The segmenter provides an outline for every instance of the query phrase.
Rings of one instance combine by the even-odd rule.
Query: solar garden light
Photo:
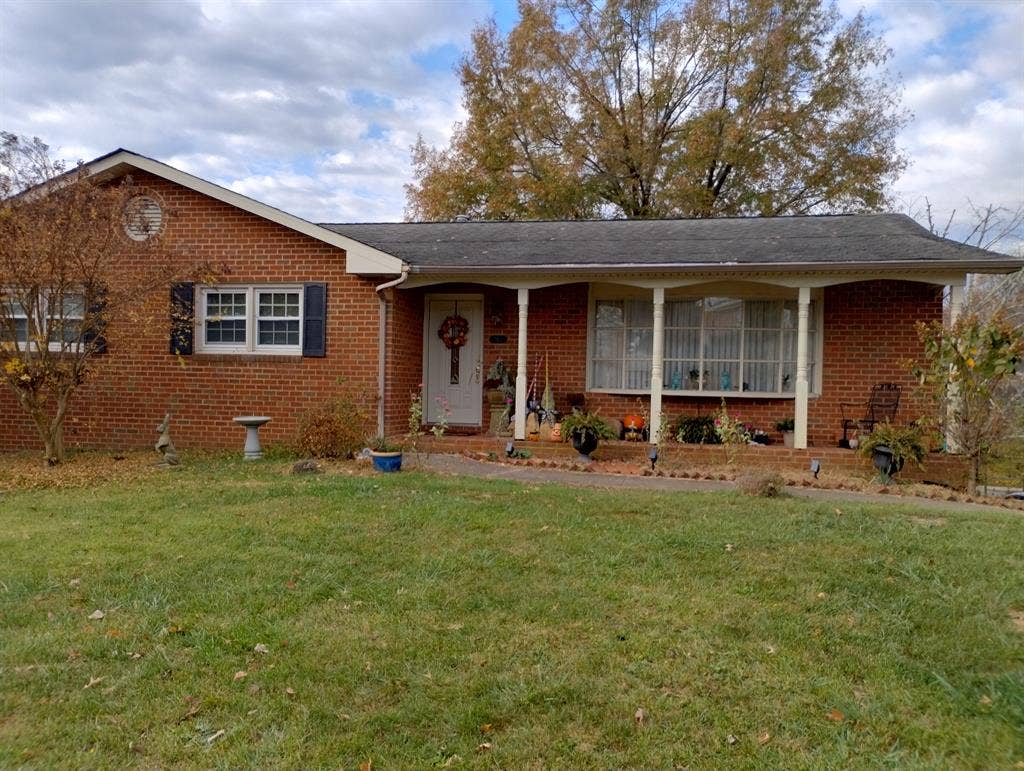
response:
[[[810,466],[810,471],[813,472],[814,478],[818,479],[819,474],[821,467],[821,463],[819,459],[812,459]]]
[[[514,455],[515,451],[514,440],[509,440],[507,444],[505,449],[506,457],[510,458]]]
[[[648,452],[648,458],[651,464],[651,470],[654,471],[656,464],[658,460],[659,456],[657,445],[652,445]]]

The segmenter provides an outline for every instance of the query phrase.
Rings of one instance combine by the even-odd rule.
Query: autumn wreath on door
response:
[[[459,372],[460,368],[459,357],[459,350],[466,344],[469,327],[469,322],[458,313],[456,308],[456,313],[445,318],[437,332],[438,336],[450,352],[451,357],[450,370],[450,384],[457,385],[459,381]]]

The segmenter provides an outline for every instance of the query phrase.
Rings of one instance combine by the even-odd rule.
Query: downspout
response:
[[[378,394],[377,417],[377,435],[384,436],[385,431],[385,394],[386,358],[387,302],[382,292],[387,289],[396,287],[407,280],[409,273],[409,265],[403,265],[401,269],[401,275],[396,279],[378,285],[375,289],[379,302],[378,364]]]

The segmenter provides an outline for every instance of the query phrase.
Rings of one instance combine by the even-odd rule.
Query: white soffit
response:
[[[345,251],[346,255],[346,272],[350,274],[388,275],[401,273],[403,263],[399,258],[280,210],[152,159],[125,150],[121,150],[85,165],[90,174],[99,175],[109,171],[123,164],[136,168],[185,187]]]

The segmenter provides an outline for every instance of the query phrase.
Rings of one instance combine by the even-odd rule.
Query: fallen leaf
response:
[[[89,681],[84,687],[84,689],[88,689],[96,685],[107,678],[104,676],[96,678],[97,677],[90,677]]]
[[[477,752],[485,752],[491,750],[493,746],[491,742],[483,742],[478,745],[476,749]]]
[[[222,728],[206,739],[207,743],[211,743],[225,734],[227,732],[223,729]]]
[[[770,732],[762,732],[758,737],[758,744],[762,746],[766,745],[770,741],[771,737]]]
[[[984,706],[990,706],[992,703],[992,699],[987,695],[982,695],[979,700],[979,703]]]
[[[71,588],[76,588],[80,586],[81,582],[81,578],[74,578],[69,581],[68,586]]]
[[[490,723],[486,723],[481,726],[481,732],[486,734],[491,732],[494,726]]]
[[[820,592],[815,596],[819,599],[823,599],[827,598],[827,594],[824,592]]]
[[[373,765],[372,758],[368,758],[365,762],[360,763],[358,767],[359,771],[372,771]]]
[[[290,590],[294,590],[297,586],[296,582],[293,580],[289,580],[286,584],[286,588]]]
[[[100,620],[104,618],[106,614],[101,610],[97,609],[87,617],[90,620]]]
[[[833,722],[841,722],[846,718],[843,712],[837,709],[831,709],[826,715],[827,719]]]
[[[834,510],[837,516],[842,516],[843,512],[840,508],[835,508]]]
[[[443,763],[441,767],[448,768],[452,766],[456,763],[461,761],[463,759],[457,754],[453,754]]]
[[[647,715],[646,711],[642,708],[638,708],[634,715],[634,719],[637,725],[644,725],[647,719]]]
[[[734,546],[732,543],[728,543],[726,544],[725,545],[725,551],[730,552],[734,551]]]
[[[134,660],[137,660],[142,658],[142,654],[137,652],[134,652],[130,653],[130,658]]]
[[[237,682],[243,679],[247,676],[247,672],[239,670],[233,675],[233,680]]]
[[[296,694],[295,690],[288,686],[285,690],[285,694],[293,698]]]
[[[111,628],[106,632],[106,636],[110,638],[119,638],[123,637],[123,633],[119,629],[115,628]]]
[[[197,702],[191,706],[185,714],[180,717],[177,721],[179,724],[193,717],[200,712],[201,708],[201,704]]]
[[[257,643],[254,647],[254,652],[265,655],[269,654],[269,650],[268,646],[262,643]]]
[[[730,745],[735,745],[738,741],[737,737],[735,735],[729,734],[726,738],[727,743]]]

